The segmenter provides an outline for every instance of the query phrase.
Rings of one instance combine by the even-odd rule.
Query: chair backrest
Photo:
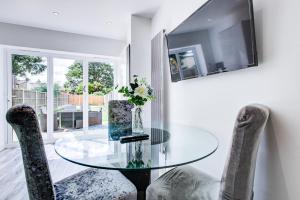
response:
[[[233,134],[233,138],[232,142],[231,151],[224,170],[221,184],[220,195],[220,199],[225,200],[251,200],[253,197],[253,187],[257,154],[260,140],[264,127],[265,128],[269,115],[269,110],[264,106],[256,104],[252,104],[254,105],[249,105],[241,109],[236,120]]]
[[[39,125],[35,111],[31,107],[24,105],[20,105],[12,108],[8,110],[6,117],[8,123],[12,126],[15,131],[19,141],[21,148],[24,167],[27,184],[28,193],[31,200],[51,200],[55,199],[53,187],[50,173],[40,130]]]
[[[110,102],[109,100],[108,113],[108,122],[109,136],[110,140],[119,140],[120,137],[128,134],[131,133],[132,129],[132,125],[131,124],[132,120],[132,116],[131,111],[133,109],[133,105],[127,102],[129,101],[125,100],[111,100]]]

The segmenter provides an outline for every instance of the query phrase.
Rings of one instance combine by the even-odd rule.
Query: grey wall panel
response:
[[[154,89],[154,94],[156,98],[151,104],[151,126],[159,128],[162,127],[163,123],[163,109],[164,111],[163,104],[164,101],[163,96],[163,77],[164,55],[164,44],[163,40],[164,36],[163,30],[153,38],[151,42],[151,84]]]

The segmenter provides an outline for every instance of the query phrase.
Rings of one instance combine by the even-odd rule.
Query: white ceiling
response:
[[[154,15],[164,0],[25,0],[0,0],[0,22],[3,22],[22,25],[61,31],[82,34],[94,36],[111,38],[121,40],[125,40],[128,27],[130,23],[130,16],[133,14],[150,18]],[[53,14],[54,11],[61,13],[57,16]]]

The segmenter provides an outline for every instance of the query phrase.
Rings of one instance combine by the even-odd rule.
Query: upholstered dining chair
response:
[[[31,200],[81,200],[116,199],[129,200],[136,199],[137,195],[135,186],[118,171],[112,171],[96,169],[88,169],[66,178],[54,184],[52,182],[41,134],[36,114],[34,110],[30,107],[25,105],[19,105],[8,110],[6,117],[8,122],[14,129],[18,138],[21,148],[29,198]]]
[[[132,128],[132,118],[131,109],[133,109],[133,105],[131,104],[126,100],[111,100],[110,102],[109,100],[108,111],[108,127],[109,139],[112,140],[119,140],[120,136],[125,136],[129,134],[131,134]]]
[[[262,132],[265,127],[269,114],[269,110],[265,106],[255,104],[246,106],[240,110],[235,124],[230,154],[225,167],[221,181],[217,180],[206,174],[190,166],[185,166],[174,168],[160,177],[147,188],[147,200],[249,200],[253,199],[253,186],[258,148]]]

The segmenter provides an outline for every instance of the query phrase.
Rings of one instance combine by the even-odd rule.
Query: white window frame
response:
[[[6,102],[4,102],[5,107],[5,111],[9,109],[12,105],[12,67],[11,58],[12,54],[33,56],[47,57],[47,91],[53,91],[53,59],[57,58],[79,60],[83,62],[83,84],[85,89],[83,95],[83,120],[84,122],[83,127],[83,131],[86,132],[88,131],[88,70],[88,62],[106,62],[114,64],[113,65],[115,69],[117,66],[120,61],[119,57],[102,56],[89,54],[69,53],[71,52],[56,51],[19,47],[6,46],[0,45],[0,47],[4,48],[4,71],[7,76],[4,82],[8,84],[3,86],[5,91],[4,90],[5,98]],[[47,137],[45,141],[47,143],[54,143],[53,132],[53,115],[54,113],[53,106],[51,106],[54,99],[53,92],[47,92]],[[13,133],[11,128],[5,121],[3,127],[5,127],[4,133],[5,143],[5,147],[7,148],[16,146],[17,143],[13,143]],[[52,76],[48,75],[52,73]]]

